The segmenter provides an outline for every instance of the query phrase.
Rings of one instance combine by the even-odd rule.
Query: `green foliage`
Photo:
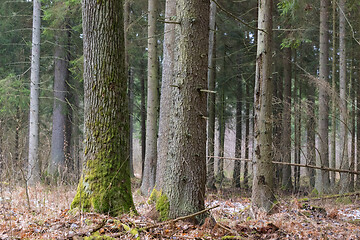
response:
[[[289,14],[293,16],[296,9],[299,8],[299,1],[297,0],[283,0],[278,3],[278,8],[280,11],[280,15],[283,16],[287,15]]]
[[[156,203],[156,209],[159,213],[160,215],[160,219],[161,221],[165,221],[168,220],[170,205],[169,201],[166,195],[161,193]]]

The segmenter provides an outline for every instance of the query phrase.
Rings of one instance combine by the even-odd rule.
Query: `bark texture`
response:
[[[345,0],[339,0],[339,6],[340,10],[339,15],[339,57],[340,65],[339,69],[340,93],[340,139],[341,146],[340,161],[340,168],[348,171],[349,167],[348,141],[348,121],[347,98],[347,84],[346,73],[347,69],[346,64],[346,41],[345,37],[346,31],[346,22],[344,14],[346,13],[345,4]],[[349,174],[345,173],[340,173],[340,193],[344,193],[348,192],[349,186]]]
[[[216,75],[215,62],[215,53],[216,47],[215,43],[216,17],[217,6],[216,6],[215,2],[211,1],[210,5],[209,26],[209,42],[208,65],[208,91],[215,91],[215,85],[216,81],[215,79]],[[215,127],[215,103],[216,97],[214,93],[209,93],[207,97],[208,120],[207,125],[207,156],[214,156],[215,152],[214,151]],[[214,158],[209,158],[207,165],[207,187],[211,189],[215,189],[214,164]]]
[[[151,192],[155,185],[157,161],[157,131],[158,109],[159,105],[158,86],[158,68],[157,53],[156,49],[157,45],[156,30],[156,24],[157,12],[156,8],[157,2],[156,0],[149,0],[148,3],[148,70],[147,105],[146,139],[146,150],[144,166],[144,170],[142,179],[141,190],[142,194],[149,196]]]
[[[176,24],[175,30],[176,35],[174,72],[175,80],[171,92],[172,107],[170,117],[170,140],[168,148],[169,150],[167,161],[168,166],[166,174],[164,192],[167,196],[170,204],[169,217],[172,218],[189,214],[204,209],[204,204],[206,177],[206,121],[204,117],[206,114],[206,94],[200,90],[207,88],[208,48],[209,33],[208,35],[209,17],[209,1],[197,0],[192,1],[178,0],[176,9],[177,15],[177,21],[181,24]],[[196,218],[200,221],[204,219],[203,215]]]
[[[291,163],[291,89],[292,85],[291,80],[291,48],[284,48],[283,67],[283,101],[282,124],[282,139],[281,137],[282,161],[284,162]],[[293,187],[291,173],[291,166],[285,165],[282,168],[282,188],[287,191],[291,191]]]
[[[28,165],[28,184],[33,185],[39,183],[40,179],[40,170],[38,154],[39,130],[38,131],[39,123],[39,92],[40,70],[40,55],[41,15],[41,5],[40,0],[33,0],[33,19],[32,42],[31,69],[30,97],[30,105],[29,128],[29,142]]]
[[[319,89],[319,121],[318,125],[319,139],[319,157],[320,165],[324,167],[329,167],[329,141],[328,137],[329,115],[329,98],[327,90],[329,72],[328,70],[329,48],[328,20],[329,2],[328,0],[321,0],[320,3],[320,48],[319,71],[319,76],[320,80]],[[321,171],[317,176],[318,176],[317,186],[316,187],[319,192],[323,192],[325,193],[329,191],[330,182],[329,179],[329,172],[325,171]]]
[[[58,38],[57,44],[55,48],[55,60],[54,85],[53,89],[54,93],[53,114],[53,126],[52,130],[51,151],[51,157],[49,165],[49,175],[55,178],[59,176],[59,174],[63,173],[65,169],[65,154],[64,150],[65,146],[65,127],[67,122],[66,119],[67,116],[66,111],[66,103],[65,99],[67,91],[67,83],[69,75],[68,66],[68,55],[65,47],[67,42],[68,39]]]
[[[127,79],[125,72],[124,38],[123,17],[123,2],[115,0],[100,1],[94,0],[83,0],[84,58],[84,88],[85,94],[84,98],[85,110],[85,146],[84,159],[86,163],[78,187],[76,195],[71,205],[72,208],[77,207],[87,210],[117,215],[134,209],[130,186],[129,151],[129,123],[127,89]]]
[[[264,31],[258,30],[256,68],[254,99],[254,106],[255,110],[254,129],[255,138],[254,145],[253,170],[253,180],[252,203],[253,206],[261,210],[268,211],[272,208],[275,198],[273,194],[274,168],[272,161],[272,120],[271,116],[272,112],[272,96],[271,61],[272,22],[272,0],[260,0],[258,8],[258,28]]]

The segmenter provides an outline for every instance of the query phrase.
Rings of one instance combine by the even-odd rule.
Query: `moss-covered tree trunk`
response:
[[[252,205],[255,207],[268,212],[273,206],[275,198],[273,193],[274,167],[272,163],[272,101],[271,56],[272,28],[272,10],[273,0],[259,0],[258,21],[258,29],[258,38],[256,66],[255,86],[254,97],[254,106],[255,110],[254,129],[255,139],[253,163],[253,178]]]
[[[71,205],[72,208],[76,207],[116,215],[128,211],[134,207],[130,187],[129,150],[129,124],[127,94],[127,79],[125,72],[123,15],[123,1],[113,0],[102,1],[94,0],[83,0],[84,63],[85,144],[84,159],[86,163],[78,187],[77,193]]]
[[[209,1],[197,0],[192,1],[182,0],[178,0],[176,9],[177,13],[176,21],[181,24],[176,24],[175,30],[176,38],[175,51],[174,74],[175,80],[171,90],[172,99],[172,108],[169,116],[171,129],[169,133],[170,139],[168,150],[166,176],[164,179],[164,191],[168,198],[170,206],[169,213],[169,217],[174,218],[182,215],[186,215],[204,209],[205,188],[206,180],[206,105],[206,93],[201,90],[207,88],[208,51]]]

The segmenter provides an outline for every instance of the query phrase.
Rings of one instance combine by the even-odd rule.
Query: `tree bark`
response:
[[[340,10],[339,17],[339,57],[340,65],[339,69],[340,93],[340,137],[341,149],[340,168],[342,169],[349,170],[348,142],[348,126],[347,97],[347,87],[346,70],[347,72],[346,63],[346,41],[345,37],[346,33],[346,22],[344,14],[346,13],[345,4],[345,0],[339,0],[339,6]],[[348,192],[349,186],[349,174],[345,173],[340,173],[340,193]]]
[[[241,158],[242,148],[242,100],[243,102],[242,95],[242,84],[243,86],[242,80],[242,76],[240,76],[238,80],[237,87],[237,93],[236,114],[236,132],[235,153],[235,158]],[[241,161],[235,161],[234,164],[233,177],[232,181],[232,185],[237,188],[241,187],[240,177],[241,167]]]
[[[307,116],[306,128],[307,136],[306,144],[307,152],[307,163],[311,165],[316,165],[316,159],[315,138],[315,125],[316,127],[315,118],[315,92],[314,88],[315,86],[311,83],[307,83]],[[310,183],[310,187],[313,188],[315,187],[315,181],[316,173],[314,169],[307,169],[307,173],[309,178]]]
[[[319,136],[319,157],[320,165],[324,167],[329,167],[329,145],[328,136],[329,114],[329,108],[328,104],[329,98],[326,87],[328,80],[329,73],[328,68],[329,51],[328,20],[328,16],[329,0],[321,0],[320,3],[320,49],[319,72],[320,83],[319,88],[319,124],[318,128]],[[318,177],[318,183],[317,190],[322,193],[328,193],[330,184],[329,179],[329,173],[326,171],[322,171]]]
[[[40,71],[40,55],[41,15],[41,5],[40,0],[33,0],[33,21],[32,40],[31,73],[30,96],[30,106],[29,129],[29,144],[28,167],[28,177],[27,177],[29,185],[34,185],[40,182],[40,167],[38,154],[39,132],[38,128],[39,126],[39,93]]]
[[[216,13],[217,7],[215,2],[211,1],[210,5],[209,28],[209,42],[208,65],[208,91],[215,91],[216,79],[215,81],[216,75],[216,61],[214,56],[216,55],[215,50],[216,52],[215,30],[216,32]],[[214,93],[209,93],[207,97],[208,120],[207,127],[207,146],[208,150],[207,152],[207,156],[214,156],[214,150],[215,128],[215,105],[216,97]],[[207,166],[208,167],[207,172],[207,187],[211,189],[216,189],[215,185],[214,168],[214,158],[209,158]]]
[[[272,120],[271,116],[272,112],[272,90],[271,67],[272,62],[271,57],[272,25],[272,10],[273,0],[260,0],[258,8],[258,33],[255,86],[254,97],[255,115],[254,126],[255,140],[254,144],[253,171],[253,180],[252,203],[253,206],[261,210],[268,211],[272,208],[275,200],[273,193],[274,167],[272,163]]]
[[[85,146],[84,159],[86,163],[78,187],[76,195],[71,205],[72,208],[77,207],[86,210],[93,210],[97,212],[106,213],[114,216],[129,211],[134,208],[131,192],[129,161],[129,120],[127,90],[127,77],[125,73],[125,68],[123,6],[123,1],[113,0],[102,1],[92,0],[83,0],[84,60],[84,80]]]
[[[170,114],[173,104],[171,92],[174,84],[174,55],[175,33],[175,24],[165,23],[164,30],[163,57],[163,65],[162,78],[160,102],[159,127],[158,146],[158,157],[156,175],[156,187],[163,190],[166,176],[168,172],[167,167],[168,166],[167,161],[168,157],[169,145],[172,140],[171,139],[170,131],[172,127],[170,124]],[[165,19],[169,21],[176,20],[176,0],[166,0],[165,15]]]
[[[157,7],[157,0],[149,0],[148,3],[148,64],[147,109],[146,138],[146,150],[143,176],[142,180],[141,189],[142,194],[149,196],[151,192],[155,185],[156,176],[157,158],[157,126],[159,102],[158,89],[158,69],[157,52],[156,50],[157,46],[156,29]]]
[[[332,79],[332,111],[331,109],[332,116],[332,120],[331,124],[332,128],[331,143],[331,152],[330,167],[335,169],[336,165],[336,112],[336,93],[337,95],[336,86],[336,55],[337,57],[336,47],[336,1],[332,0],[332,25],[333,23],[332,32],[332,75],[331,73]],[[330,183],[331,187],[335,187],[335,176],[336,176],[334,172],[330,172]]]
[[[57,179],[65,170],[65,155],[64,150],[65,144],[65,127],[67,122],[66,119],[66,103],[65,99],[67,91],[67,82],[69,79],[68,63],[69,61],[67,52],[65,47],[68,42],[67,39],[64,39],[58,35],[57,40],[57,44],[55,48],[55,62],[54,66],[55,70],[54,77],[54,85],[53,90],[54,94],[53,111],[53,126],[52,130],[51,151],[51,159],[48,170],[51,177],[53,181],[57,181]]]
[[[291,48],[284,48],[283,67],[284,72],[283,73],[283,101],[282,124],[282,135],[281,139],[282,159],[283,162],[291,163],[291,89],[292,85],[291,80],[292,76],[291,61]],[[292,181],[291,168],[290,166],[284,165],[282,168],[282,188],[286,191],[291,191],[293,187]]]
[[[206,122],[205,118],[207,109],[206,104],[206,93],[200,90],[207,88],[208,50],[208,45],[209,35],[208,31],[209,23],[209,1],[196,0],[194,1],[178,0],[176,9],[177,15],[177,22],[181,23],[175,25],[176,35],[174,73],[175,79],[174,84],[171,90],[172,102],[172,108],[170,114],[170,134],[169,151],[167,161],[168,166],[165,179],[164,188],[164,192],[167,196],[170,204],[169,213],[170,218],[187,215],[204,209],[205,188],[206,180]],[[198,221],[204,220],[204,214],[197,217]]]

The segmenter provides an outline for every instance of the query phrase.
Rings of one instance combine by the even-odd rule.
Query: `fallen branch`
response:
[[[330,171],[342,173],[347,173],[360,175],[360,173],[359,171],[355,171],[342,169],[331,168],[318,166],[303,164],[290,163],[284,162],[272,161],[273,164],[285,165],[302,167],[307,168],[317,169],[325,171]],[[211,156],[206,156],[209,158],[213,158],[229,160],[244,161],[248,162],[252,162],[252,160],[251,159],[241,158],[223,157]]]
[[[334,195],[328,195],[320,197],[308,198],[299,199],[298,202],[305,202],[317,200],[331,199],[336,198],[346,197],[351,196],[355,196],[360,195],[360,192],[355,192],[353,193],[338,194]]]
[[[178,221],[183,220],[194,217],[206,212],[215,208],[219,207],[221,205],[216,205],[216,206],[209,208],[203,210],[193,214],[181,217],[174,219],[159,223],[146,227],[138,229],[140,230],[138,231],[145,231],[149,229],[165,225],[170,223],[174,223]]]

